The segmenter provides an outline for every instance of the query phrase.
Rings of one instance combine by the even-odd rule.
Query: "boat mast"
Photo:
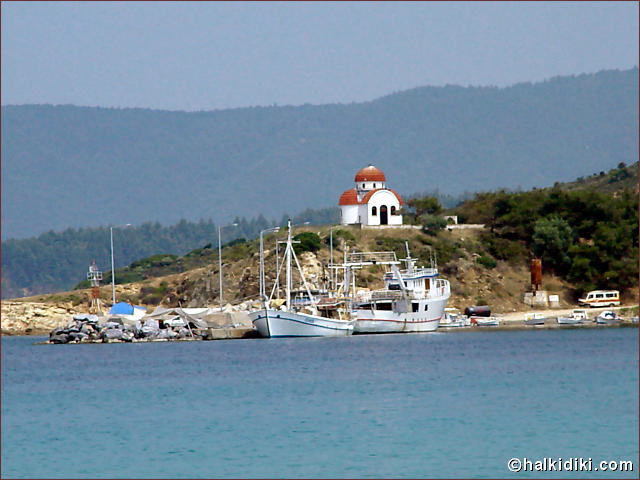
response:
[[[287,311],[290,311],[291,307],[291,286],[292,282],[291,275],[291,250],[292,246],[291,227],[291,221],[292,220],[288,219],[288,232],[286,252],[286,303]]]

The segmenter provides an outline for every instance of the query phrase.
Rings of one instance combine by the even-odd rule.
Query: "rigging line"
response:
[[[287,244],[287,247],[283,253],[283,259],[279,266],[278,273],[277,271],[276,279],[272,288],[271,294],[270,294],[269,298],[269,302],[271,301],[277,285],[278,285],[281,271],[285,262],[284,261],[284,257],[285,259],[287,248],[289,247]]]
[[[294,250],[292,249],[293,256],[295,260],[305,287],[312,303],[315,304],[317,303],[315,299],[311,293],[301,268]]]

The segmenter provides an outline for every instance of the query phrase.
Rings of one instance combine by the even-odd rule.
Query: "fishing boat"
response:
[[[497,317],[493,317],[489,316],[490,317],[473,316],[470,321],[472,325],[476,325],[480,327],[493,326],[499,326],[499,320]]]
[[[539,313],[526,313],[524,319],[524,324],[527,325],[544,325],[546,318],[543,314]]]
[[[612,311],[607,310],[602,312],[597,316],[595,318],[595,323],[603,325],[617,325],[622,322],[622,318],[616,315],[616,313]]]
[[[468,316],[460,314],[458,310],[454,308],[450,308],[446,307],[443,317],[440,322],[439,328],[458,327],[467,327],[471,325],[470,320]]]
[[[343,265],[345,269],[345,287],[348,291],[353,269],[369,265],[385,265],[391,268],[383,276],[384,288],[379,290],[360,292],[354,296],[352,310],[356,317],[354,333],[396,333],[427,332],[436,330],[443,316],[446,303],[450,296],[450,285],[448,281],[438,278],[437,262],[433,254],[430,259],[431,263],[430,267],[415,267],[416,258],[411,258],[407,241],[405,244],[407,257],[401,261],[405,263],[406,268],[402,270],[398,269],[399,262],[394,252],[357,252],[351,254]]]
[[[348,308],[321,309],[319,300],[311,291],[306,281],[292,245],[291,228],[291,222],[288,221],[288,235],[284,255],[285,259],[277,273],[276,282],[278,282],[283,265],[286,266],[286,302],[278,308],[273,308],[271,302],[275,289],[275,285],[269,298],[262,297],[263,307],[249,312],[249,317],[260,335],[267,338],[276,337],[330,337],[351,335],[354,330],[355,320],[351,316]],[[308,301],[300,302],[292,302],[292,259],[294,259],[307,295]],[[336,317],[324,316],[320,312],[331,312]],[[263,292],[263,285],[261,284],[259,289]]]
[[[585,309],[574,309],[568,317],[557,317],[557,323],[563,325],[570,325],[581,324],[589,318]]]

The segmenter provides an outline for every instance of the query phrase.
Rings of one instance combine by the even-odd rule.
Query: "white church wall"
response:
[[[366,181],[364,182],[356,182],[356,186],[357,190],[361,191],[365,190],[368,191],[381,188],[385,188],[385,182],[377,181]]]
[[[397,212],[400,208],[400,204],[396,196],[391,191],[385,190],[381,190],[374,193],[369,200],[367,205],[362,205],[366,210],[367,214],[365,219],[367,225],[381,225],[381,207],[386,206],[387,210],[387,224],[392,225],[402,225],[402,216],[397,214],[392,214],[392,212]],[[375,207],[375,215],[373,215],[373,210]]]
[[[359,205],[344,205],[340,207],[341,211],[341,221],[342,225],[346,225],[351,224],[358,223]]]

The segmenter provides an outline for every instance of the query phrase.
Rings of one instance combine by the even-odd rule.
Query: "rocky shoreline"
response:
[[[248,319],[246,312],[248,305],[226,306],[224,311],[205,321],[198,324],[191,322],[167,326],[158,321],[132,322],[127,323],[112,316],[101,318],[81,312],[70,303],[47,304],[43,302],[2,301],[1,335],[48,335],[49,339],[45,343],[91,343],[150,342],[231,339],[254,337],[256,333]],[[591,328],[600,328],[604,327],[589,321],[583,324],[574,326],[557,324],[554,317],[568,314],[570,310],[555,309],[542,311],[548,318],[544,325],[531,326],[525,325],[522,319],[525,312],[513,312],[499,316],[501,325],[490,327],[443,327],[438,330],[444,332],[457,331],[483,331],[492,330]],[[619,327],[637,327],[638,324],[625,321]],[[590,309],[589,313],[591,318],[604,309]],[[632,308],[627,306],[611,308],[617,310]]]
[[[80,313],[81,306],[75,307],[70,303],[62,303],[54,304],[41,302],[9,301],[1,301],[1,335],[48,335],[53,329],[64,326],[69,322],[69,318],[74,315]]]

